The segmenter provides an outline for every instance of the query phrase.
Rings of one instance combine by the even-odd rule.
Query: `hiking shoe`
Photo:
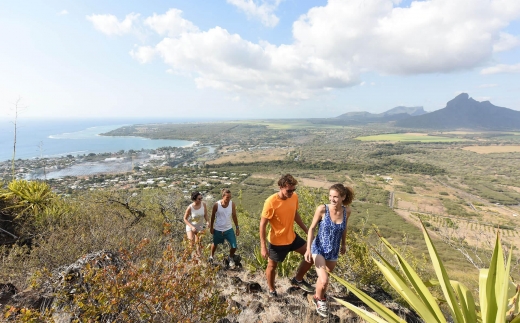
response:
[[[212,264],[214,263],[214,259],[211,255],[208,260],[209,263]]]
[[[234,269],[235,267],[235,262],[233,258],[234,257],[230,257],[228,258],[229,260],[229,267],[230,269]]]
[[[298,287],[306,292],[311,293],[312,293],[315,291],[313,286],[308,283],[303,279],[300,281],[298,281],[294,276],[291,280],[291,285]]]
[[[269,296],[272,297],[278,297],[278,295],[276,291],[269,291]]]
[[[313,303],[315,304],[317,313],[321,316],[324,317],[328,317],[328,310],[327,306],[326,299],[322,300],[318,299],[314,296],[313,297]]]

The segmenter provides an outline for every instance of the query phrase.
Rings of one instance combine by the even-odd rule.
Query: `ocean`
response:
[[[128,150],[153,149],[166,146],[181,147],[190,145],[194,142],[182,140],[154,140],[137,137],[120,137],[100,136],[98,135],[125,125],[152,123],[180,123],[210,121],[216,120],[186,119],[155,120],[151,119],[32,119],[19,117],[17,124],[16,159],[28,159],[40,157],[57,157],[67,155],[78,155],[92,153],[115,152],[122,150]],[[13,155],[14,129],[13,120],[0,119],[0,161],[11,160]]]

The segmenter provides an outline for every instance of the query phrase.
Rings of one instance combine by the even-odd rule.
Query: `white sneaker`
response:
[[[323,317],[328,317],[328,310],[326,300],[320,300],[313,297],[313,301],[316,307],[316,310],[319,315]]]
[[[235,263],[233,258],[231,257],[227,258],[229,259],[229,267],[230,269],[234,269],[235,267]]]

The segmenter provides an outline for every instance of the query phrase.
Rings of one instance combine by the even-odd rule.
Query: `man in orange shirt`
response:
[[[298,181],[288,173],[278,180],[279,191],[266,199],[261,216],[260,227],[260,233],[261,253],[264,258],[268,258],[268,264],[266,270],[266,276],[269,289],[269,295],[274,297],[278,296],[275,287],[275,280],[277,264],[285,259],[287,255],[290,251],[295,251],[299,253],[303,256],[306,251],[306,241],[299,236],[294,231],[294,222],[296,222],[304,232],[308,232],[308,228],[303,222],[298,212],[298,196],[295,192]],[[311,267],[312,263],[306,262],[304,258],[298,268],[296,275],[291,281],[292,285],[299,287],[309,293],[314,292],[314,288],[303,279],[304,276]],[[266,247],[266,232],[267,222],[271,227],[269,231],[268,242]]]

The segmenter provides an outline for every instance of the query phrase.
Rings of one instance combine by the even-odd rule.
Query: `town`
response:
[[[230,154],[245,151],[266,150],[276,148],[276,146],[260,146],[256,145],[249,147],[231,145],[227,146],[202,145],[198,143],[189,147],[163,147],[152,150],[122,150],[112,153],[91,153],[74,156],[70,155],[46,158],[18,159],[14,161],[14,171],[12,161],[6,161],[0,162],[0,180],[6,182],[12,178],[34,180],[45,180],[56,194],[69,195],[81,190],[95,190],[122,189],[126,190],[159,188],[180,190],[187,194],[191,189],[206,192],[217,186],[236,184],[246,179],[250,174],[229,172],[220,170],[216,171],[209,171],[204,167],[206,162]],[[282,148],[290,150],[288,146]]]

